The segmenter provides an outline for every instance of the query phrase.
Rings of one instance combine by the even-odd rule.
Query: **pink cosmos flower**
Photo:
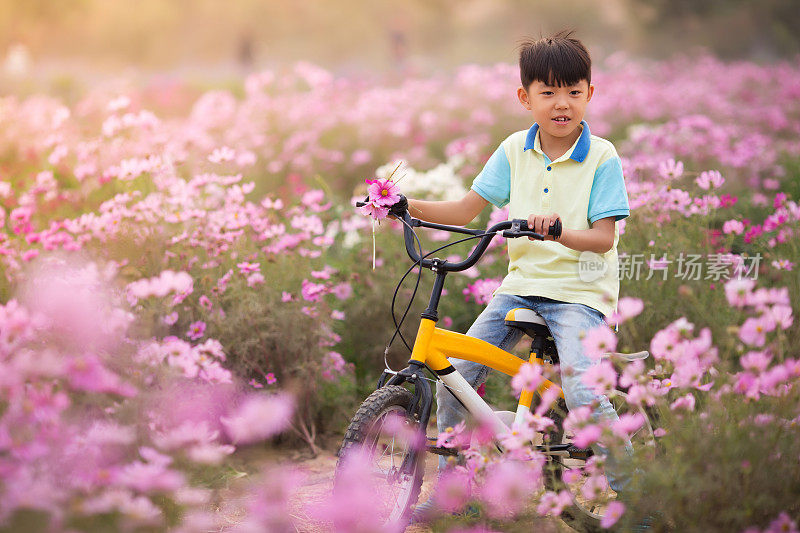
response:
[[[525,420],[531,427],[535,431],[540,432],[547,432],[555,426],[555,422],[550,418],[533,413],[529,412],[525,414]]]
[[[734,234],[738,235],[743,233],[745,228],[744,224],[738,220],[729,220],[724,222],[722,230],[724,234]]]
[[[265,377],[267,384],[271,385],[276,383],[277,381],[276,377],[275,377],[274,373],[270,372],[268,373],[267,373]]]
[[[172,491],[176,490],[184,485],[185,480],[182,474],[176,471],[167,469],[164,464],[154,463],[147,463],[135,461],[122,469],[115,477],[116,484],[134,489],[143,493]]]
[[[787,329],[792,325],[793,321],[792,308],[787,305],[779,304],[773,306],[767,311],[775,324],[783,329]]]
[[[218,163],[228,161],[232,161],[235,156],[235,152],[232,148],[225,146],[226,147],[217,148],[208,156],[208,160],[213,163]]]
[[[757,346],[763,346],[765,343],[768,323],[764,321],[763,317],[749,317],[739,329],[739,338],[746,344]],[[774,328],[774,321],[773,324],[773,330]]]
[[[327,280],[331,278],[331,275],[336,273],[338,271],[329,265],[325,265],[324,269],[317,271],[311,271],[311,276],[317,279]]]
[[[639,412],[635,413],[626,413],[620,416],[619,419],[612,423],[612,432],[619,437],[625,440],[630,439],[632,434],[644,425],[645,419]]]
[[[573,437],[573,444],[580,448],[586,448],[599,441],[602,434],[602,429],[599,425],[591,424],[576,431]]]
[[[537,512],[543,516],[547,515],[558,516],[561,514],[564,508],[572,504],[572,495],[566,490],[562,490],[557,493],[550,491],[546,492],[542,497],[537,507]]]
[[[480,487],[479,499],[487,505],[487,515],[496,518],[504,517],[509,518],[521,511],[534,492],[538,490],[542,483],[542,462],[532,463],[505,460],[488,466],[484,482]]]
[[[488,278],[486,279],[480,279],[463,290],[463,294],[465,295],[465,301],[469,302],[471,298],[474,299],[475,303],[483,305],[488,303],[491,299],[495,290],[499,287],[502,281],[500,278]]]
[[[751,292],[755,284],[754,280],[747,278],[741,279],[732,279],[725,284],[725,292],[729,305],[737,307],[743,307],[749,304]]]
[[[530,425],[526,423],[519,424],[515,422],[510,429],[511,430],[501,436],[501,441],[504,447],[509,450],[518,450],[522,448],[535,437],[535,433]]]
[[[608,490],[608,483],[605,476],[602,472],[596,472],[586,478],[586,480],[581,488],[581,494],[589,501],[595,501],[602,497],[603,493]]]
[[[343,282],[336,285],[332,287],[331,292],[337,299],[342,300],[346,300],[352,296],[353,290],[351,285],[347,282]]]
[[[454,427],[448,427],[438,435],[436,447],[453,448],[468,444],[469,440],[469,436],[465,435],[466,425],[465,421],[462,421]]]
[[[617,379],[617,374],[610,361],[603,360],[592,366],[583,373],[581,380],[592,388],[596,394],[607,394],[616,387]]]
[[[720,172],[715,170],[702,172],[695,180],[696,184],[702,189],[707,190],[710,188],[719,188],[725,181]]]
[[[517,373],[512,379],[511,383],[512,387],[517,394],[519,394],[524,390],[535,391],[544,380],[542,364],[523,363],[520,367]]]
[[[642,299],[630,297],[623,297],[619,299],[616,312],[612,313],[608,321],[609,324],[620,324],[631,318],[639,315],[643,311],[644,303]]]
[[[661,177],[668,180],[679,178],[683,173],[684,169],[683,163],[679,161],[677,163],[673,158],[660,163],[658,166],[658,172]]]
[[[302,286],[301,293],[303,298],[307,301],[314,302],[319,301],[328,289],[326,285],[314,283],[306,279],[302,280]]]
[[[393,181],[387,178],[383,180],[367,180],[369,198],[371,203],[377,206],[384,207],[390,207],[400,200],[400,194],[399,189]]]
[[[214,443],[203,443],[192,446],[188,449],[187,454],[190,460],[200,464],[215,465],[220,464],[224,459],[235,451],[235,447],[231,445],[222,445]]]
[[[600,527],[607,529],[612,527],[621,518],[625,511],[625,505],[621,502],[615,500],[609,503],[606,509],[606,511],[600,523]]]
[[[74,357],[69,363],[66,370],[66,376],[72,389],[90,392],[100,392],[118,394],[122,396],[131,397],[137,395],[137,389],[131,385],[123,382],[119,376],[105,367],[99,357],[92,355]]]
[[[222,424],[231,440],[236,444],[249,444],[261,441],[281,432],[288,427],[294,408],[293,398],[285,393],[271,395],[255,394],[250,396],[232,413],[228,416],[219,418]]]
[[[616,336],[612,330],[606,326],[599,326],[588,331],[582,341],[582,345],[587,356],[594,358],[601,358],[608,352],[613,352],[616,348],[617,344],[617,340]]]
[[[774,268],[781,270],[792,271],[795,264],[791,262],[787,259],[781,259],[779,260],[773,260],[771,263]]]
[[[654,390],[650,387],[638,384],[631,386],[628,392],[627,400],[630,405],[635,406],[641,406],[646,405],[651,406],[656,403],[656,395]]]
[[[345,320],[345,312],[340,310],[332,310],[331,314],[331,318],[335,320]]]
[[[333,351],[329,351],[322,359],[323,366],[322,377],[327,380],[330,381],[334,380],[336,376],[344,373],[346,369],[346,363],[342,356],[337,352]]]
[[[740,358],[740,363],[743,368],[747,370],[752,370],[758,373],[763,372],[768,367],[772,357],[765,351],[757,352],[759,351],[751,351]]]
[[[390,209],[387,207],[377,205],[371,202],[370,202],[365,205],[359,208],[362,214],[372,217],[373,219],[380,220],[386,218]]]
[[[670,409],[674,411],[678,410],[682,410],[693,411],[695,407],[695,397],[691,393],[687,393],[687,394],[677,399],[670,405]]]
[[[561,389],[556,385],[548,388],[541,396],[540,401],[534,413],[537,416],[544,416],[551,408],[561,395]]]
[[[205,295],[201,295],[199,299],[199,302],[200,306],[207,310],[211,310],[213,306],[213,305],[209,298]]]
[[[778,517],[774,521],[770,523],[769,528],[764,531],[764,533],[800,533],[796,522],[792,520],[788,513],[784,512],[780,513]]]
[[[469,500],[472,493],[471,481],[466,473],[458,470],[451,470],[445,472],[439,479],[434,494],[434,499],[438,508],[445,512],[454,512],[462,509]]]
[[[292,294],[288,292],[284,291],[282,291],[281,300],[283,302],[289,302],[294,300],[294,298]]]
[[[197,321],[190,324],[189,329],[186,335],[192,340],[198,340],[204,336],[206,330],[206,326],[205,322],[201,321]]]
[[[260,263],[253,263],[244,262],[236,264],[242,274],[248,274],[260,271]]]

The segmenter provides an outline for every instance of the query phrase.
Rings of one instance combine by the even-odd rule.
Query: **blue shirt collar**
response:
[[[581,120],[581,124],[583,127],[582,133],[577,141],[569,158],[579,163],[583,162],[588,154],[590,146],[591,133],[588,125],[585,120]],[[532,127],[528,131],[524,148],[524,151],[534,148],[537,134],[539,127],[538,123],[534,123]]]

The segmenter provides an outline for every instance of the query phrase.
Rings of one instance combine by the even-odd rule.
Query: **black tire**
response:
[[[376,458],[377,447],[386,445],[381,443],[382,434],[382,423],[391,412],[403,416],[409,434],[422,438],[421,442],[425,443],[423,431],[418,420],[408,414],[414,394],[401,386],[387,385],[373,392],[361,405],[349,424],[339,451],[334,480],[334,492],[338,489],[346,489],[340,475],[348,454],[358,449],[368,450],[377,470],[384,470],[377,465],[385,458],[385,452]],[[400,464],[410,452],[411,443],[405,443],[409,445],[399,455],[391,454],[393,465],[383,482],[387,488],[398,487],[398,493],[392,509],[374,509],[382,514],[380,518],[385,524],[392,523],[404,526],[409,522],[413,505],[418,501],[425,470],[425,448],[419,450],[410,476],[399,481],[395,479],[397,471],[392,469]],[[395,440],[392,435],[392,453]]]
[[[577,531],[588,533],[598,533],[606,530],[599,526],[604,510],[604,505],[598,505],[594,508],[596,502],[587,502],[579,493],[581,481],[569,485],[563,481],[563,473],[565,469],[579,467],[586,462],[576,459],[566,459],[555,456],[550,459],[549,473],[545,477],[548,490],[558,491],[566,488],[572,496],[573,504],[565,508],[561,515],[561,519]],[[642,447],[647,447],[648,453],[656,454],[652,420],[645,408],[633,408],[627,404],[627,394],[622,391],[616,391],[615,395],[609,399],[619,415],[628,412],[637,412],[643,415],[646,423],[632,437],[631,442],[635,451]],[[555,421],[555,429],[550,434],[551,442],[555,444],[570,442],[571,436],[565,434],[563,427],[563,420],[568,412],[562,398],[557,407],[547,415]],[[614,499],[616,495],[609,489],[605,496]]]

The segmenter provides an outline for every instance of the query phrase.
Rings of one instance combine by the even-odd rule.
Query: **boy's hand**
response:
[[[389,208],[389,215],[394,216],[399,219],[402,219],[404,214],[408,209],[408,201],[406,197],[402,194],[400,194],[400,199],[394,204]]]
[[[544,240],[555,240],[554,236],[548,235],[548,231],[551,225],[555,223],[556,220],[560,220],[560,216],[555,213],[548,215],[537,215],[531,214],[528,218],[528,225],[529,229],[544,236]],[[534,238],[528,237],[529,240],[535,240]]]

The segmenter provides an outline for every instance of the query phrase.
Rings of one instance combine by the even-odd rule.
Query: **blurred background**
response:
[[[800,51],[800,4],[795,0],[573,0],[567,4],[540,0],[408,0],[399,3],[386,0],[229,0],[23,0],[0,0],[0,49],[5,77],[24,77],[42,84],[68,85],[120,73],[130,76],[168,73],[213,82],[261,68],[272,68],[299,60],[311,61],[340,74],[363,72],[424,74],[466,63],[516,62],[515,46],[520,38],[570,27],[588,45],[596,60],[621,50],[633,56],[658,58],[705,49],[723,58],[768,61],[792,56]]]

